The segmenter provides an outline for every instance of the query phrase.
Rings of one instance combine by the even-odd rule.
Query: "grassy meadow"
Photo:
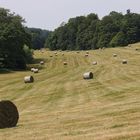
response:
[[[28,66],[30,67],[39,67],[39,73],[34,74],[30,70],[24,71],[14,71],[0,74],[0,100],[10,100],[16,104],[20,115],[19,121],[17,127],[4,129],[0,129],[0,140],[140,140],[140,51],[135,49],[140,47],[140,43],[131,45],[131,47],[117,48],[110,48],[103,50],[97,50],[89,51],[89,57],[84,57],[86,51],[80,51],[80,53],[76,53],[76,51],[62,51],[64,52],[57,51],[58,55],[56,57],[54,53],[55,52],[47,51],[42,52],[38,51],[33,52],[36,59],[36,63]],[[91,70],[94,74],[94,78],[90,80],[83,80],[83,73]],[[35,80],[34,83],[25,84],[23,80],[26,75],[33,75]],[[45,60],[45,64],[41,66],[38,62],[41,60]],[[128,60],[128,64],[123,64],[121,63],[123,59]],[[92,65],[92,61],[97,61],[98,65]],[[62,65],[65,60],[69,65]],[[112,57],[115,52],[118,56],[116,57]],[[65,56],[61,56],[63,52]],[[49,56],[53,54],[53,58]]]

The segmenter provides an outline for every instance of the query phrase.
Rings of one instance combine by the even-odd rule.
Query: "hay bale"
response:
[[[95,61],[91,63],[94,65],[97,65],[97,61]]]
[[[76,53],[80,53],[78,50]]]
[[[15,127],[17,124],[19,118],[19,114],[17,108],[11,101],[6,100],[4,101],[0,101],[0,129],[5,128]]]
[[[24,82],[27,83],[33,83],[34,81],[34,80],[33,76],[25,76],[24,78]]]
[[[67,65],[67,62],[63,62],[64,65]]]
[[[83,74],[83,79],[92,79],[93,77],[93,73],[91,72],[87,72]]]
[[[54,54],[57,54],[57,52],[54,52]]]
[[[31,72],[38,73],[39,71],[39,69],[35,68],[31,68]]]
[[[127,64],[127,60],[123,59],[125,60],[122,60],[122,64]]]
[[[117,57],[117,54],[113,54],[113,57]]]
[[[85,53],[85,57],[88,57],[90,55],[86,54]]]
[[[57,56],[57,54],[54,55]]]
[[[50,57],[53,57],[51,54]]]
[[[39,69],[35,69],[35,67],[33,71],[34,73],[38,73],[39,71]]]
[[[34,72],[34,69],[36,68],[31,68],[31,72]]]
[[[40,61],[40,64],[43,65],[44,65],[44,61]]]
[[[64,53],[62,53],[62,56],[64,56]]]
[[[89,54],[89,51],[86,51],[86,54]]]

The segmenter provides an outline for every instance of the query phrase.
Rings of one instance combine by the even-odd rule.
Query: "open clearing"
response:
[[[40,68],[40,72],[35,74],[28,71],[13,72],[2,74],[0,74],[0,100],[10,100],[15,103],[19,111],[20,117],[17,127],[8,129],[0,129],[0,140],[91,140],[140,140],[140,50],[136,51],[135,49],[140,47],[140,42],[131,47],[119,48],[112,48],[101,50],[89,51],[89,56],[85,57],[86,51],[80,51],[80,53],[76,53],[76,51],[66,52],[58,52],[58,56],[55,56],[54,52],[48,51],[42,53],[39,51],[35,51],[34,57],[39,60],[44,60],[45,64],[41,66],[37,64],[32,65]],[[94,79],[88,80],[83,80],[83,73],[91,70],[94,74]],[[28,75],[34,75],[35,82],[30,84],[26,84],[23,82],[23,78]],[[128,64],[123,64],[121,63],[123,59],[128,60]],[[97,61],[98,65],[92,65],[92,61]],[[65,60],[68,65],[62,65]],[[114,52],[118,57],[113,57]],[[49,56],[53,54],[53,58]],[[61,55],[64,53],[64,56]]]

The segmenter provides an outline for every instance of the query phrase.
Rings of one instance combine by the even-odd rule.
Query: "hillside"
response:
[[[110,48],[102,50],[89,51],[89,57],[85,57],[85,51],[80,51],[79,54],[74,51],[58,52],[58,56],[54,56],[54,52],[48,51],[42,53],[36,50],[34,56],[38,62],[43,59],[46,65],[42,66],[38,64],[33,64],[41,69],[38,74],[34,74],[29,71],[12,72],[0,74],[0,100],[10,100],[14,102],[18,108],[20,114],[20,118],[17,127],[8,129],[0,129],[0,139],[3,140],[46,140],[46,139],[51,140],[87,140],[136,140],[140,139],[140,51],[136,51],[135,49],[140,47],[140,43],[131,45],[133,47],[117,48]],[[32,84],[25,84],[22,79],[27,75],[33,75],[36,81]],[[82,76],[85,71],[92,71],[94,74],[94,79],[88,80],[83,80]],[[128,64],[122,64],[122,59],[128,60]],[[97,61],[98,65],[92,65],[92,61]],[[66,61],[69,65],[64,66],[62,61]],[[113,57],[113,53],[117,53],[118,57]],[[63,52],[65,56],[61,56]],[[48,56],[53,55],[53,58]]]

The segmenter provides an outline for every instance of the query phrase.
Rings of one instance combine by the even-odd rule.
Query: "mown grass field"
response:
[[[43,53],[36,51],[34,56],[38,61],[42,59],[45,61],[45,65],[41,67],[38,63],[33,65],[40,68],[40,73],[34,74],[29,71],[20,71],[0,74],[0,100],[10,100],[14,102],[18,108],[20,117],[17,127],[8,129],[0,129],[0,140],[140,140],[140,51],[136,51],[135,49],[140,47],[140,43],[132,45],[132,47],[118,48],[112,48],[101,50],[89,51],[89,57],[85,57],[85,51],[80,51],[79,55],[75,51],[70,52],[58,52],[58,56],[54,56],[54,52],[46,51]],[[94,74],[94,79],[88,80],[83,80],[83,73],[91,70]],[[23,78],[28,75],[34,75],[35,82],[30,84],[26,84],[23,82]],[[122,59],[128,60],[128,64],[122,64]],[[97,61],[98,65],[92,65],[92,61]],[[69,64],[66,66],[62,65],[65,60]],[[112,57],[113,53],[117,53],[118,57]],[[62,53],[66,54],[62,57]],[[48,56],[53,55],[53,58]]]

